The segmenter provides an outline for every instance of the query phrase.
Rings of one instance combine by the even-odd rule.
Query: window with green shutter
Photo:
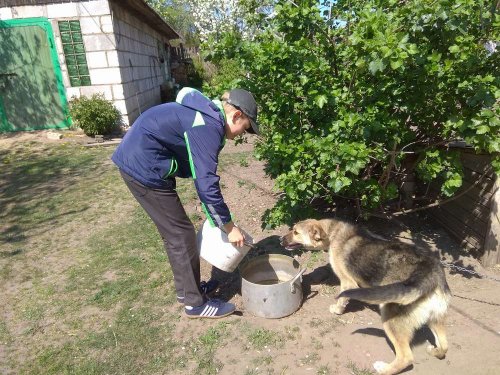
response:
[[[69,77],[70,83],[72,87],[79,86],[90,86],[91,84],[90,76],[86,58],[82,35],[79,20],[72,20],[70,21],[59,21],[58,24]]]

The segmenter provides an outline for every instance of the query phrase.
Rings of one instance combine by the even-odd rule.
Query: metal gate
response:
[[[67,101],[51,25],[46,18],[29,18],[0,21],[0,132],[4,132],[56,128],[67,128],[70,124]]]

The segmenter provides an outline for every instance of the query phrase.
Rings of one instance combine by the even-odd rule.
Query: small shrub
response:
[[[223,59],[215,64],[208,65],[211,67],[210,77],[207,73],[206,81],[203,87],[203,92],[210,97],[220,97],[224,91],[240,86],[239,83],[244,76],[245,76],[240,64],[236,59],[231,59]]]
[[[205,78],[205,70],[203,60],[197,56],[192,57],[192,64],[188,65],[187,78],[187,86],[201,89],[203,85]]]
[[[79,98],[74,97],[70,103],[70,114],[76,125],[83,129],[86,135],[92,136],[98,134],[108,134],[115,129],[119,122],[121,117],[120,113],[111,102],[105,99],[103,94],[95,94],[90,97],[91,98],[83,96]]]

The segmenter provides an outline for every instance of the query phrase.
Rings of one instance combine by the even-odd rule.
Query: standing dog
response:
[[[342,221],[332,219],[318,220],[309,219],[295,224],[290,232],[281,238],[282,245],[289,250],[302,247],[308,250],[328,250],[330,263],[335,273],[340,280],[340,292],[336,304],[330,305],[330,312],[342,315],[349,300],[354,299],[373,304],[379,304],[384,331],[396,350],[396,357],[390,364],[380,361],[374,362],[374,367],[379,374],[396,374],[413,364],[413,358],[410,343],[416,330],[425,324],[429,326],[435,338],[436,346],[429,345],[427,349],[428,353],[440,359],[444,358],[448,348],[444,322],[451,293],[446,281],[444,272],[438,258],[429,251],[396,241],[385,241],[360,228]]]

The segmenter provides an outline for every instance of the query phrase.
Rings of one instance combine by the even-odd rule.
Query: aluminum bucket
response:
[[[240,264],[239,269],[242,280],[242,285],[241,292],[245,310],[256,316],[267,318],[279,318],[287,316],[297,311],[301,304],[303,299],[302,286],[302,275],[305,271],[296,260],[288,256],[277,254],[266,254],[254,258]]]

